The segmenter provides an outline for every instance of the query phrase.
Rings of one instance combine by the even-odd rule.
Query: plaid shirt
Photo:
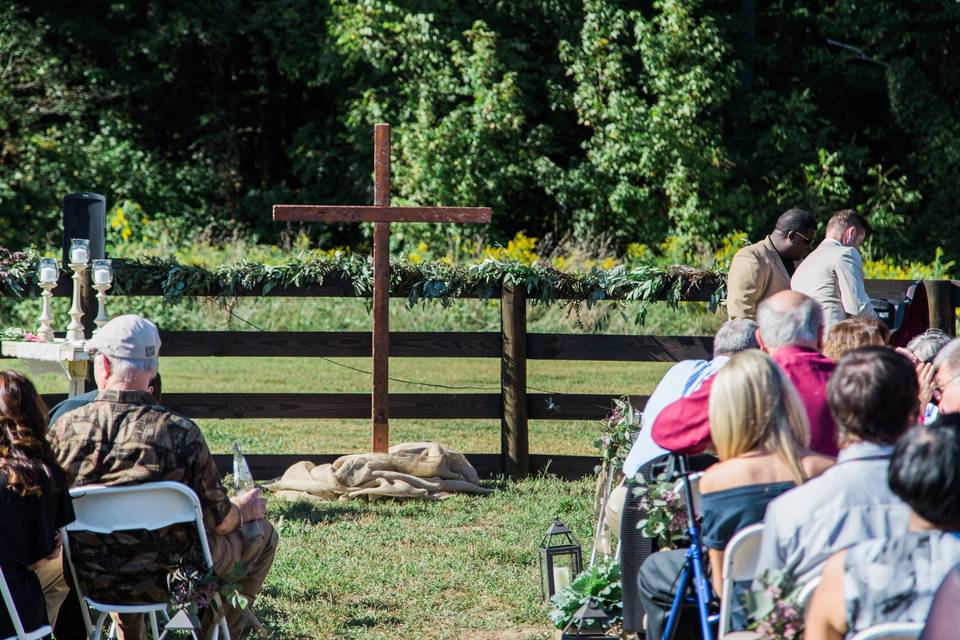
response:
[[[48,436],[60,464],[76,486],[90,484],[125,485],[159,481],[177,481],[189,487],[199,496],[207,535],[227,517],[231,506],[210,452],[198,427],[191,421],[158,405],[148,393],[140,391],[102,391],[95,401],[66,414],[53,426]],[[170,570],[182,564],[202,566],[194,528],[188,525],[174,525],[154,532],[140,531],[120,532],[108,535],[78,533],[70,536],[71,552],[81,585],[87,595],[108,602],[153,602],[166,600],[166,577]]]

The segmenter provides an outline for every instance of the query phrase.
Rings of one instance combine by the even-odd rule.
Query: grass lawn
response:
[[[491,640],[551,637],[551,628],[539,599],[535,550],[553,515],[560,515],[578,534],[588,555],[591,536],[592,479],[568,483],[549,476],[518,482],[495,482],[496,493],[483,497],[458,496],[444,502],[290,503],[271,498],[268,514],[282,535],[274,569],[255,608],[271,639],[338,638],[389,639],[477,638]],[[165,392],[232,391],[284,392],[368,390],[369,377],[317,359],[251,358],[162,359]],[[368,448],[368,421],[296,420],[208,420],[201,424],[213,451],[226,452],[236,439],[251,453],[359,452]],[[555,391],[611,393],[649,393],[669,365],[657,363],[551,362],[530,361],[528,386]],[[392,442],[438,439],[464,452],[499,452],[499,423],[491,420],[428,421],[392,421]],[[409,359],[391,359],[391,374],[398,378],[498,390],[500,365],[496,359]],[[531,422],[532,453],[591,454],[598,427],[594,422]],[[52,375],[34,377],[43,392],[64,391],[65,382]],[[396,392],[439,391],[405,383],[390,383]],[[341,359],[345,363],[362,369],[370,366],[367,359]]]

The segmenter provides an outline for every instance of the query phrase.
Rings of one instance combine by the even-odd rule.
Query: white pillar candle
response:
[[[40,283],[55,283],[57,280],[57,269],[52,266],[45,266],[40,269]]]
[[[94,284],[101,285],[105,285],[110,284],[111,280],[111,275],[110,270],[103,268],[99,268],[94,271],[93,278]]]
[[[77,247],[72,250],[71,255],[71,263],[76,264],[84,264],[88,262],[89,255],[86,249],[82,247]]]
[[[558,593],[568,586],[571,582],[570,569],[566,567],[554,567],[553,572],[555,593]]]

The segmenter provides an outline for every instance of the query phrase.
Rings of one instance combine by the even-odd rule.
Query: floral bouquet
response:
[[[760,634],[764,640],[801,640],[804,632],[804,610],[799,601],[800,590],[791,574],[779,571],[766,571],[759,581],[763,586],[763,590],[753,592],[749,598],[751,610],[755,619],[750,628]]]
[[[196,630],[200,628],[200,616],[202,612],[209,609],[217,619],[224,615],[221,596],[232,606],[241,609],[247,607],[248,599],[239,590],[239,582],[246,576],[238,562],[223,580],[212,571],[204,572],[196,568],[182,565],[170,571],[167,577],[169,597],[168,603],[174,612],[184,611]]]
[[[643,535],[656,540],[660,549],[676,548],[687,536],[688,523],[686,510],[681,496],[675,489],[676,483],[668,478],[666,474],[660,474],[652,483],[640,485],[632,490],[640,499],[640,509],[647,515],[636,524]]]

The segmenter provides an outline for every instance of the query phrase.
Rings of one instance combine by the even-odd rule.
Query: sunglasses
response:
[[[803,234],[796,231],[793,231],[794,235],[798,236],[803,240],[805,244],[809,246],[812,244],[813,240],[812,238],[808,238],[804,235]]]

